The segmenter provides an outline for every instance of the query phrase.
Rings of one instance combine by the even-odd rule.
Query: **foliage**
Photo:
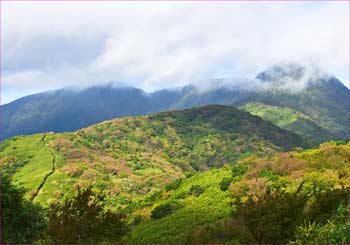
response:
[[[272,157],[261,158],[257,157],[249,157],[239,162],[232,167],[232,180],[228,176],[229,190],[233,199],[233,214],[231,219],[227,217],[223,220],[205,224],[189,232],[186,243],[286,243],[296,240],[294,236],[298,236],[300,243],[329,243],[329,241],[341,241],[346,238],[345,233],[349,231],[348,223],[339,220],[337,213],[337,207],[343,206],[346,216],[350,211],[348,204],[350,181],[350,143],[328,142],[315,149],[299,152],[279,153]],[[318,226],[310,232],[309,241],[302,242],[303,232],[298,230],[300,226],[306,229],[304,223]],[[312,241],[316,235],[318,239]]]
[[[151,218],[154,219],[159,219],[164,217],[174,212],[175,210],[172,204],[170,203],[166,203],[157,206],[152,210],[151,214]]]
[[[224,177],[220,183],[220,189],[223,191],[229,190],[228,189],[230,185],[233,180],[233,178],[231,177],[226,177],[225,179]]]
[[[2,239],[1,243],[8,243],[17,244],[32,243],[41,238],[42,232],[46,226],[46,222],[44,216],[43,211],[41,207],[32,203],[24,198],[24,190],[18,188],[11,183],[9,176],[2,174],[1,177],[1,213]]]
[[[261,196],[250,196],[247,201],[237,205],[236,218],[242,226],[250,232],[252,238],[252,242],[261,244],[264,243],[278,243],[283,244],[288,242],[290,237],[294,234],[294,230],[297,224],[299,224],[303,218],[303,213],[307,200],[306,196],[299,193],[289,193],[274,191],[267,189],[265,194]]]
[[[179,180],[176,180],[173,182],[166,185],[165,188],[166,191],[169,191],[178,189],[181,184],[182,179],[177,179]]]
[[[151,206],[157,206],[163,203],[178,203],[177,207],[172,214],[157,220],[147,218],[133,229],[129,238],[125,243],[140,243],[144,244],[153,243],[187,243],[187,239],[188,233],[193,231],[206,224],[210,224],[229,215],[231,211],[230,204],[232,200],[227,192],[224,192],[219,189],[219,184],[223,178],[230,176],[230,169],[213,169],[202,173],[195,174],[189,178],[183,179],[180,186],[175,190],[169,193],[168,197],[164,200],[162,197],[158,197]],[[197,185],[205,187],[204,191],[200,196],[188,195],[189,191],[193,185]],[[144,211],[148,210],[147,205],[144,209]]]
[[[337,209],[337,214],[332,218],[327,220],[325,224],[313,222],[305,222],[297,227],[295,235],[295,240],[291,243],[296,244],[347,244],[350,240],[350,221],[347,216],[349,214],[349,210],[347,211],[343,204],[340,204]]]
[[[83,190],[78,189],[78,195],[65,199],[63,204],[52,204],[47,215],[49,220],[47,231],[47,235],[51,238],[54,243],[63,243],[65,244],[84,243],[113,242],[113,243],[119,241],[122,236],[126,234],[127,230],[124,216],[119,214],[115,214],[108,210],[104,210],[104,207],[98,201],[94,195],[91,188]]]
[[[248,170],[249,168],[249,166],[240,164],[238,164],[234,165],[231,169],[233,179],[235,177],[236,177],[244,175]]]
[[[296,243],[323,243],[346,242],[349,234],[348,225],[345,214],[347,212],[342,203],[349,201],[350,189],[336,189],[324,190],[322,194],[316,193],[306,193],[302,191],[303,182],[295,192],[287,192],[279,190],[270,190],[268,186],[263,195],[257,196],[249,196],[248,200],[237,204],[235,219],[251,234],[251,238],[250,242],[259,243],[287,243],[296,235]],[[338,215],[332,218],[332,214],[337,211]],[[320,225],[327,221],[327,217],[333,220],[328,220],[325,225]]]
[[[203,193],[204,192],[204,188],[202,186],[198,185],[192,185],[189,191],[189,194],[193,195],[197,197]]]

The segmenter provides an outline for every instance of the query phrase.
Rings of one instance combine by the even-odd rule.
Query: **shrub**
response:
[[[237,165],[233,166],[231,170],[232,174],[232,177],[241,176],[247,172],[248,170],[248,166],[244,165]]]
[[[172,203],[164,203],[166,204],[161,204],[157,206],[152,210],[151,214],[151,218],[154,219],[160,219],[169,215],[175,211],[175,210],[171,204]]]
[[[166,185],[165,189],[167,190],[165,191],[169,191],[178,189],[180,187],[182,180],[183,179],[178,179]]]
[[[204,188],[202,186],[198,185],[192,185],[189,191],[189,194],[193,195],[197,197],[201,195],[204,191]]]
[[[229,187],[233,179],[234,178],[228,177],[225,178],[224,177],[220,183],[220,188],[223,192],[224,191],[228,190]]]
[[[242,229],[248,230],[250,233],[252,238],[252,242],[261,244],[264,243],[277,243],[286,244],[293,235],[296,227],[303,219],[303,211],[307,202],[307,196],[297,193],[274,192],[267,190],[264,195],[258,198],[253,197],[249,197],[247,201],[237,205],[237,209],[236,218],[242,226]]]
[[[350,240],[350,220],[347,219],[346,214],[346,209],[343,204],[340,204],[337,209],[337,213],[336,216],[329,220],[324,224],[313,222],[305,222],[297,227],[295,235],[295,240],[290,243],[301,244],[347,244]]]

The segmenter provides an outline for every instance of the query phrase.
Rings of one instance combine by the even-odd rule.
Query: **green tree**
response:
[[[126,221],[124,215],[112,213],[110,210],[105,211],[103,205],[99,203],[91,188],[88,188],[83,190],[79,189],[77,194],[71,197],[66,198],[63,204],[53,204],[50,208],[48,214],[49,221],[47,233],[54,243],[64,243],[68,244],[77,243],[88,243],[109,242],[114,243],[120,241],[121,237],[127,233]]]
[[[46,223],[43,212],[41,207],[32,203],[24,198],[24,190],[16,187],[12,184],[10,178],[6,175],[1,175],[1,218],[2,232],[1,243],[32,243],[40,238],[45,227]]]

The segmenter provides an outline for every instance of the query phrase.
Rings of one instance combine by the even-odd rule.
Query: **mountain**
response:
[[[80,90],[65,89],[37,94],[22,98],[6,105],[1,106],[2,120],[2,139],[18,135],[52,131],[57,132],[72,131],[112,118],[147,114],[153,112],[165,110],[169,108],[180,96],[180,92],[175,91],[164,90],[149,94],[139,89],[128,87],[115,87],[108,85],[109,86],[96,87]]]
[[[255,102],[269,106],[275,106],[279,108],[287,108],[307,116],[312,122],[318,124],[311,127],[314,132],[318,126],[323,133],[315,140],[319,142],[329,140],[327,132],[331,134],[333,139],[350,137],[350,91],[334,76],[316,71],[312,72],[302,66],[293,64],[274,66],[258,74],[255,81],[258,85],[254,87],[230,86],[224,81],[213,80],[213,85],[206,89],[200,89],[191,85],[177,89],[156,91],[152,93],[147,93],[137,88],[107,86],[95,87],[79,90],[65,89],[28,96],[1,106],[1,121],[2,127],[1,138],[5,139],[17,135],[48,132],[52,131],[57,132],[73,131],[106,120],[119,117],[142,115],[174,109],[182,109],[213,104],[242,106],[249,103]],[[305,124],[286,128],[296,133],[303,133]],[[312,138],[314,133],[306,136]]]
[[[311,73],[299,66],[295,66],[286,65],[282,66],[273,67],[262,73],[258,74],[257,78],[269,85],[265,89],[251,94],[238,103],[242,105],[249,102],[256,102],[268,105],[285,108],[289,108],[306,115],[324,129],[330,132],[339,138],[350,138],[350,90],[343,85],[338,79],[331,75],[320,72],[316,70]],[[285,72],[281,72],[285,69]],[[300,78],[297,80],[294,78]]]
[[[13,137],[1,143],[0,148],[1,164],[3,171],[13,175],[13,180],[18,184],[28,189],[28,197],[45,205],[60,197],[69,190],[77,186],[85,187],[93,184],[107,198],[106,202],[110,205],[117,206],[124,206],[135,200],[140,196],[149,195],[160,189],[167,183],[186,176],[186,174],[234,163],[240,159],[253,155],[270,155],[274,152],[298,147],[306,147],[310,145],[299,136],[276,126],[246,112],[241,111],[233,107],[214,105],[179,111],[171,111],[139,117],[130,117],[103,122],[71,133],[56,134],[52,133]]]

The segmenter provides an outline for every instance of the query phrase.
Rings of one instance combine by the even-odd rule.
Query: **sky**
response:
[[[254,78],[257,73],[276,63],[283,62],[299,62],[311,64],[333,74],[348,86],[349,82],[349,2],[324,1],[302,2],[186,2],[182,1],[168,2],[157,1],[151,2],[80,2],[6,1],[1,3],[1,103],[4,104],[23,96],[43,91],[67,87],[85,87],[110,83],[130,85],[149,91],[165,88],[182,86],[191,83],[199,85],[207,83],[210,79],[223,77]],[[249,81],[244,78],[236,81]]]

